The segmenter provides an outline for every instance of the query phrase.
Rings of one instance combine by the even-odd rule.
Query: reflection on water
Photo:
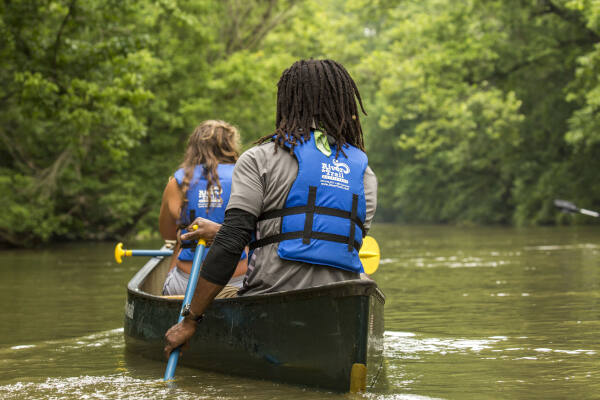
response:
[[[102,243],[62,245],[38,251],[5,251],[0,253],[0,320],[0,399],[134,398],[229,399],[389,399],[540,399],[595,398],[600,391],[600,339],[600,230],[596,228],[535,228],[529,229],[489,228],[421,227],[378,225],[371,232],[380,242],[383,258],[375,278],[386,294],[385,379],[370,393],[362,395],[343,395],[263,381],[258,381],[179,367],[176,381],[168,386],[160,381],[165,365],[125,353],[122,331],[125,284],[144,262],[133,258],[118,266],[111,260],[112,244]],[[142,243],[135,247],[156,247],[159,243]]]
[[[490,349],[491,345],[499,341],[499,338],[481,339],[448,338],[446,339],[437,338],[419,337],[414,333],[406,332],[386,332],[385,339],[385,353],[386,357],[395,359],[406,358],[419,359],[419,354],[428,353],[438,353],[444,355],[449,353],[472,352],[479,352],[484,349]]]

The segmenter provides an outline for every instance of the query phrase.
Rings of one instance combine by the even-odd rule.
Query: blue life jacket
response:
[[[179,224],[187,226],[193,222],[195,218],[200,217],[208,219],[217,223],[223,224],[225,211],[230,197],[232,176],[234,164],[219,164],[217,168],[218,175],[221,186],[221,194],[216,184],[211,187],[211,193],[207,193],[207,181],[203,175],[203,166],[196,166],[186,194],[187,200],[187,204],[182,210]],[[183,241],[181,250],[178,259],[184,261],[192,261],[194,256],[196,245],[195,241]],[[174,175],[177,182],[181,187],[185,174],[184,169],[178,169]],[[203,256],[203,260],[209,252],[205,251]],[[184,234],[188,230],[182,229],[181,233]],[[208,200],[210,195],[210,207],[209,209]],[[241,258],[245,258],[245,252]]]
[[[366,154],[357,148],[349,145],[343,147],[345,157],[341,152],[336,160],[336,147],[332,145],[330,157],[317,149],[313,131],[309,140],[294,147],[294,154],[298,162],[298,174],[291,188],[283,208],[266,212],[259,217],[258,221],[281,217],[281,233],[260,239],[250,244],[250,250],[266,245],[279,242],[278,255],[283,259],[330,266],[344,270],[355,272],[364,272],[358,253],[365,233],[364,224],[366,217],[366,203],[364,189],[364,175],[368,162]]]

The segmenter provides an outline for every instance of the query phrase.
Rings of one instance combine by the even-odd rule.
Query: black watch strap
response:
[[[186,304],[183,309],[181,313],[181,314],[185,319],[189,319],[197,323],[201,322],[203,318],[203,314],[198,315],[192,312],[191,309],[191,304]]]

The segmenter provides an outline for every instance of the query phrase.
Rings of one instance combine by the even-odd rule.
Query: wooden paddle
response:
[[[202,259],[206,243],[204,239],[197,240],[198,241],[189,278],[184,297],[178,320],[180,323],[184,318],[182,314],[183,310],[191,304],[195,290],[202,262]],[[174,376],[180,352],[180,347],[171,352],[167,365],[164,377],[164,381],[172,380]],[[193,231],[199,228],[195,225],[193,225]]]

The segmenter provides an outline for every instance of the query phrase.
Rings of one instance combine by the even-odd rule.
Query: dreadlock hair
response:
[[[276,122],[276,129],[274,133],[263,137],[257,141],[258,145],[274,138],[276,147],[289,148],[291,153],[296,145],[310,139],[310,130],[316,128],[335,138],[336,142],[336,158],[342,152],[344,147],[347,143],[364,151],[364,140],[356,102],[356,98],[363,113],[367,116],[358,88],[347,70],[340,64],[330,59],[318,60],[299,60],[284,71],[278,83]]]
[[[220,196],[221,189],[217,168],[220,163],[235,163],[239,157],[240,137],[236,128],[232,125],[226,122],[219,120],[207,120],[198,125],[189,138],[183,161],[180,166],[184,171],[184,176],[181,187],[183,195],[183,202],[182,211],[186,210],[188,205],[187,193],[196,165],[202,165],[203,169],[203,176],[207,182],[208,206],[210,209],[213,185],[218,188],[217,192]]]

